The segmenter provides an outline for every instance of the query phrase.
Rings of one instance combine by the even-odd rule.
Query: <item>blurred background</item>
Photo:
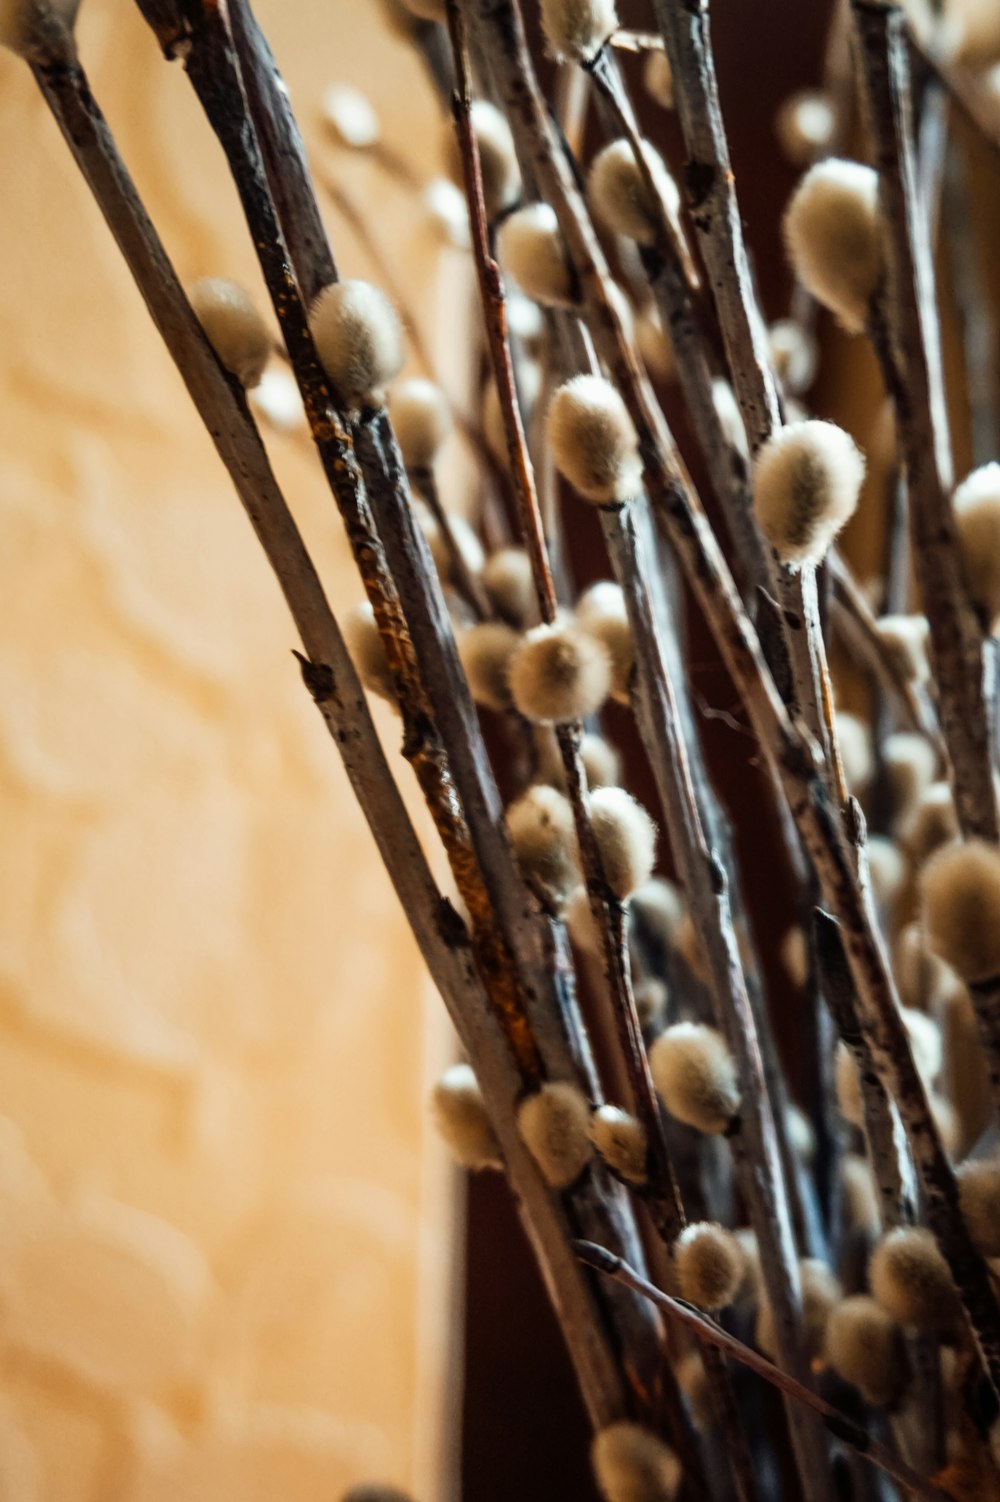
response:
[[[501,1181],[477,1180],[466,1202],[427,1126],[426,1093],[454,1047],[327,737],[298,679],[284,606],[220,466],[23,63],[0,54],[0,527],[0,1421],[0,1502],[326,1502],[351,1481],[375,1477],[412,1489],[417,1498],[591,1497],[583,1422],[560,1345]],[[430,351],[462,397],[472,304],[465,262],[399,170],[337,146],[319,118],[331,82],[363,87],[391,153],[422,181],[440,176],[445,122],[417,56],[374,5],[352,0],[259,0],[256,8],[288,83],[316,163],[342,195],[329,220],[344,274],[383,278],[343,204],[353,202],[390,262]],[[79,41],[95,90],[183,280],[230,275],[265,299],[228,176],[179,66],[166,67],[137,11],[117,0],[84,0]],[[820,81],[827,6],[717,0],[713,8],[721,85],[744,212],[769,318],[788,310],[778,217],[796,176],[775,143],[774,113],[789,92]],[[338,610],[360,597],[346,545],[279,375],[268,391],[274,461]],[[728,773],[744,850],[767,849],[770,814],[744,744],[709,724],[709,753]],[[839,416],[866,436],[874,386],[855,372]],[[649,129],[678,163],[676,126],[646,101]],[[699,686],[713,704],[730,703],[708,649]],[[836,387],[845,349],[834,337],[826,388]],[[622,20],[648,26],[647,6],[622,5]]]

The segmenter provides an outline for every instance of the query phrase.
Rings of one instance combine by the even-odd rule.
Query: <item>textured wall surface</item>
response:
[[[438,1401],[446,1353],[447,1177],[426,1136],[425,1085],[450,1045],[323,726],[297,680],[285,611],[229,485],[23,65],[0,56],[0,599],[0,1499],[4,1502],[329,1502],[343,1484],[373,1474],[431,1493],[438,1462]],[[86,0],[81,31],[83,60],[182,277],[235,274],[264,299],[225,172],[179,68],[164,65],[133,8],[116,0]],[[375,8],[352,0],[260,3],[258,8],[307,125],[330,78],[368,75],[388,131],[412,151],[438,131],[418,67],[396,42],[376,36]],[[302,441],[278,439],[275,461],[339,604],[357,594],[335,515]],[[431,295],[431,236],[405,223],[403,194],[351,162],[345,180],[377,187],[378,235],[405,255],[419,306]],[[349,234],[337,246],[348,275],[365,269]]]

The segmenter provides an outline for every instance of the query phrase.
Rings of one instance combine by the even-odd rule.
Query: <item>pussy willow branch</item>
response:
[[[309,657],[303,673],[334,741],[425,960],[476,1071],[545,1281],[573,1352],[581,1387],[597,1427],[621,1416],[626,1407],[617,1356],[609,1347],[593,1288],[569,1250],[568,1239],[575,1228],[539,1174],[515,1127],[515,1109],[523,1087],[475,968],[463,923],[438,891],[383,754],[352,665],[308,555],[271,472],[262,443],[241,395],[218,365],[145,212],[76,58],[68,51],[36,66],[36,79],[112,231],[237,490],[280,585]]]
[[[711,1344],[776,1387],[795,1402],[806,1406],[823,1418],[829,1433],[862,1456],[911,1494],[928,1502],[953,1502],[950,1497],[900,1460],[887,1448],[874,1439],[863,1426],[721,1328],[699,1310],[657,1288],[615,1255],[594,1244],[577,1242],[577,1255],[590,1266],[642,1293],[673,1319],[680,1323],[700,1341]]]
[[[663,418],[629,343],[609,291],[610,279],[604,257],[566,166],[555,152],[516,13],[508,0],[473,0],[476,19],[490,37],[493,74],[505,103],[512,129],[555,211],[583,291],[591,333],[636,425],[649,495],[660,514],[773,772],[779,777],[792,814],[817,873],[824,904],[841,924],[844,942],[876,1068],[901,1111],[925,1193],[928,1223],[947,1262],[995,1390],[1000,1393],[1000,1310],[985,1264],[973,1245],[959,1210],[957,1185],[913,1061],[883,949],[857,878],[853,850],[848,848],[842,823],[830,806],[810,755],[794,732],[765,665],[756,636]]]
[[[994,775],[992,718],[984,682],[995,670],[994,652],[984,652],[985,636],[967,592],[950,501],[953,473],[941,363],[940,336],[933,277],[913,161],[908,65],[902,18],[897,11],[862,0],[855,0],[854,13],[864,85],[867,122],[879,172],[879,195],[888,280],[886,292],[889,341],[877,340],[895,408],[906,464],[914,564],[928,621],[943,733],[950,757],[956,809],[962,834],[996,843],[1000,836]],[[995,1106],[1000,1112],[1000,980],[975,987],[971,993],[983,1043]]]
[[[906,464],[914,563],[930,631],[942,729],[952,764],[956,806],[963,833],[997,842],[998,828],[989,728],[983,697],[983,633],[966,590],[950,505],[953,471],[941,367],[940,335],[923,209],[918,197],[912,143],[909,81],[905,39],[898,11],[858,0],[853,5],[868,130],[879,174],[879,197],[887,278],[884,303],[888,337],[875,340],[893,401]]]
[[[570,1025],[577,1009],[571,999],[568,1011],[560,996],[573,975],[553,965],[550,923],[536,911],[513,861],[492,778],[439,587],[423,539],[412,518],[405,476],[385,412],[376,410],[363,414],[355,429],[363,469],[393,575],[397,578],[423,679],[417,680],[442,728],[455,742],[465,805],[474,817],[476,842],[466,853],[451,847],[453,868],[460,887],[468,885],[470,860],[477,860],[485,893],[472,937],[492,952],[481,956],[485,980],[516,1051],[528,1033],[532,1054],[520,1067],[530,1076],[540,1064],[550,1078],[581,1078],[592,1097],[599,1098],[585,1037]],[[207,10],[191,31],[185,64],[226,151],[276,307],[283,308],[298,337],[309,340],[305,315],[281,274],[283,243],[275,208],[262,181],[265,173],[223,17]],[[619,1343],[617,1361],[641,1412],[657,1405],[659,1335],[637,1304],[617,1302],[608,1319]],[[563,1196],[578,1225],[605,1226],[613,1237],[641,1256],[632,1215],[617,1187],[595,1168]],[[571,1350],[586,1359],[595,1334],[569,1326],[565,1331]],[[410,749],[414,733],[423,743],[436,738],[435,720],[425,714],[415,721],[405,747]],[[591,1377],[584,1360],[576,1363],[591,1411],[596,1411],[586,1386]],[[496,970],[499,947],[505,942],[513,959]],[[311,192],[307,175],[293,179],[298,193]],[[295,200],[281,199],[286,212],[297,212]],[[335,491],[341,473],[327,471]],[[519,1010],[505,1009],[513,991]],[[521,997],[530,1003],[530,1019],[522,1009]],[[497,938],[498,917],[507,930]],[[678,1448],[684,1453],[684,1435],[678,1435]]]

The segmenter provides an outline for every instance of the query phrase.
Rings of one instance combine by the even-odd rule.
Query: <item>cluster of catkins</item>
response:
[[[607,895],[627,910],[633,988],[653,1082],[666,1115],[700,1138],[706,1202],[720,1217],[687,1225],[671,1247],[672,1292],[713,1316],[736,1309],[761,1352],[775,1354],[773,1323],[752,1232],[734,1220],[727,1167],[725,1142],[741,1112],[740,1075],[725,1039],[690,1002],[707,979],[698,933],[678,888],[656,874],[657,823],[621,783],[621,759],[600,728],[608,700],[629,707],[635,688],[634,647],[621,587],[599,580],[544,620],[532,560],[507,536],[487,553],[483,529],[441,505],[435,468],[454,421],[450,401],[429,378],[400,378],[406,355],[400,315],[384,293],[366,281],[343,280],[322,290],[309,311],[316,353],[345,413],[386,402],[421,523],[448,602],[471,695],[494,718],[493,744],[510,747],[520,784],[505,813],[522,876],[546,911],[566,925],[581,970],[599,985],[598,944],[555,727],[580,727],[587,810]],[[879,741],[859,716],[835,715],[846,786],[871,808],[867,883],[892,961],[912,1050],[959,1177],[963,1215],[982,1255],[1000,1260],[1000,1175],[985,1070],[967,988],[1000,975],[1000,851],[960,839],[946,767],[932,737],[879,720]],[[918,1222],[884,1226],[866,1147],[866,1082],[844,1043],[836,1058],[841,1246],[854,1254],[800,1263],[806,1352],[816,1371],[829,1370],[874,1408],[899,1413],[914,1375],[913,1341],[934,1337],[947,1413],[967,1352],[951,1277],[931,1235]],[[487,214],[507,286],[519,398],[535,452],[549,457],[574,496],[596,507],[619,507],[641,493],[642,467],[636,430],[618,390],[596,372],[552,382],[551,311],[577,308],[581,292],[552,207],[525,201],[509,126],[495,105],[482,98],[471,106]],[[788,318],[769,329],[772,360],[784,387],[786,422],[753,459],[753,502],[757,525],[787,570],[817,568],[860,501],[866,462],[852,438],[837,425],[811,417],[803,405],[816,370],[811,334]],[[785,146],[807,169],[786,211],[785,242],[799,284],[851,333],[865,333],[883,273],[875,171],[827,154],[835,125],[833,108],[821,93],[792,100],[779,125]],[[651,378],[664,384],[677,376],[670,340],[644,287],[639,251],[667,234],[684,244],[680,193],[665,161],[649,141],[606,143],[586,168],[586,193],[595,222],[614,249],[620,309]],[[572,1186],[598,1161],[641,1198],[651,1172],[645,1128],[626,1108],[590,1102],[575,1082],[551,1079],[520,1102],[517,1126],[543,1176],[556,1191]],[[681,1465],[660,1437],[627,1420],[600,1431],[593,1446],[594,1473],[608,1502],[662,1502],[678,1492]],[[989,464],[964,479],[952,501],[969,593],[989,628],[1000,620],[1000,465]],[[230,281],[208,278],[190,289],[191,302],[220,361],[248,390],[262,382],[273,337],[249,296]],[[432,1105],[442,1136],[464,1168],[504,1170],[501,1151],[472,1068],[456,1063],[437,1084]],[[553,57],[589,65],[618,26],[612,0],[541,0],[542,18]],[[881,648],[919,701],[934,696],[925,618],[897,612],[874,621]],[[364,686],[393,705],[396,691],[370,605],[347,621],[351,653]],[[378,124],[363,98],[344,88],[332,91],[326,114],[341,143],[368,150],[378,143]],[[508,460],[501,402],[492,381],[484,388],[477,438],[501,468]],[[37,6],[0,6],[0,38],[30,54]],[[707,1415],[703,1369],[692,1353],[677,1370],[696,1427]],[[791,924],[783,955],[794,983],[815,985],[806,934]],[[792,1106],[784,1128],[806,1176],[815,1146],[813,1124]],[[663,52],[649,52],[645,87],[660,107],[672,107],[672,80]],[[746,448],[731,388],[720,375],[714,393],[720,418],[738,450]],[[424,200],[460,242],[462,219],[442,182]],[[442,20],[440,0],[405,0],[419,17]],[[277,422],[286,415],[274,388],[261,406]],[[452,146],[451,175],[460,183],[462,169]]]
[[[347,410],[387,401],[421,523],[452,609],[460,656],[474,701],[506,722],[524,753],[525,785],[507,808],[508,831],[525,880],[552,914],[564,919],[581,964],[596,960],[598,948],[554,726],[581,724],[588,810],[607,887],[630,912],[634,988],[656,1089],[666,1113],[697,1133],[724,1140],[741,1108],[734,1059],[719,1031],[686,1015],[685,989],[705,982],[696,934],[677,887],[654,874],[658,836],[653,818],[620,783],[621,760],[599,726],[608,699],[628,706],[633,689],[633,645],[622,590],[607,579],[591,585],[543,624],[528,554],[508,543],[487,554],[477,528],[438,503],[434,464],[453,427],[450,403],[426,378],[400,379],[405,343],[397,310],[376,286],[348,279],[326,289],[312,305],[311,325],[319,359]],[[967,985],[1000,974],[1000,853],[984,844],[962,843],[938,747],[920,733],[890,730],[876,746],[863,719],[839,712],[836,721],[848,787],[864,800],[878,780],[883,820],[867,846],[871,891],[890,949],[915,1059],[929,1089],[943,1138],[959,1166],[963,1211],[982,1254],[1000,1260],[1000,1159],[972,1152],[989,1123],[988,1090]],[[800,1265],[808,1356],[878,1407],[897,1408],[912,1377],[907,1338],[932,1334],[957,1376],[958,1309],[948,1270],[929,1232],[914,1223],[883,1232],[866,1148],[863,1087],[854,1056],[840,1044],[835,1088],[846,1146],[839,1165],[845,1245],[870,1245],[870,1255],[846,1271],[808,1257]],[[800,406],[816,372],[810,333],[788,318],[771,327],[771,346],[792,417],[754,460],[756,522],[784,565],[817,566],[858,503],[866,464],[850,435]],[[882,271],[875,171],[857,162],[823,157],[823,96],[793,100],[782,119],[782,135],[795,155],[817,155],[788,206],[784,233],[800,284],[850,332],[864,332]],[[518,388],[527,423],[543,397],[544,309],[573,308],[580,294],[550,206],[524,202],[509,127],[496,106],[479,99],[472,108],[488,212],[513,311]],[[634,427],[617,390],[599,374],[567,379],[545,397],[543,444],[572,492],[596,506],[616,506],[638,495],[642,470]],[[591,1104],[574,1082],[550,1081],[521,1102],[519,1129],[546,1180],[557,1190],[573,1184],[597,1157],[640,1196],[648,1183],[647,1142],[642,1124],[621,1106]],[[750,1229],[708,1221],[688,1225],[672,1248],[673,1291],[701,1310],[756,1309],[751,1326],[759,1350],[774,1355],[771,1318]],[[679,226],[679,192],[661,155],[644,141],[648,178],[627,141],[600,149],[586,173],[591,211],[629,269],[629,246],[654,243],[664,217]],[[661,1438],[625,1421],[597,1435],[594,1471],[608,1502],[650,1502],[676,1494],[680,1466]],[[1000,619],[1000,465],[989,465],[969,476],[954,495],[955,515],[971,592],[989,623]],[[260,380],[272,347],[268,330],[242,289],[211,278],[191,289],[192,301],[221,361],[250,388]],[[459,1163],[471,1170],[503,1168],[500,1149],[471,1067],[456,1063],[434,1089],[433,1107],[439,1130]],[[615,27],[613,6],[556,4],[541,5],[555,54],[591,56]],[[926,619],[898,613],[875,622],[885,649],[918,695],[930,692]],[[620,286],[621,302],[651,376],[668,382],[675,371],[669,338],[636,279]],[[394,686],[371,607],[365,604],[347,622],[352,655],[365,688],[393,704]],[[331,91],[327,114],[341,141],[370,147],[378,132],[365,101],[350,89]],[[491,382],[482,396],[481,438],[501,464],[507,459],[499,399]],[[706,1414],[703,1369],[692,1353],[678,1371],[696,1425]],[[806,937],[793,925],[783,955],[795,984],[811,984]],[[791,1106],[786,1129],[806,1171],[816,1144],[806,1114]],[[671,103],[669,68],[658,50],[647,59],[647,86],[659,104]],[[730,426],[739,422],[730,388],[720,379],[716,399]]]

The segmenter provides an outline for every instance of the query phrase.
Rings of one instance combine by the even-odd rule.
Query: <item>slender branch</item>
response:
[[[712,1345],[823,1418],[831,1435],[845,1444],[914,1496],[929,1502],[951,1502],[949,1496],[917,1473],[872,1437],[863,1426],[721,1328],[694,1307],[660,1290],[607,1250],[591,1243],[576,1242],[576,1254],[589,1266],[641,1293],[701,1341]]]
[[[824,792],[808,750],[794,732],[765,665],[754,629],[742,608],[730,573],[674,446],[672,437],[627,339],[610,293],[608,267],[566,165],[553,150],[548,122],[524,46],[523,31],[510,0],[468,0],[491,45],[491,66],[517,140],[555,211],[582,288],[591,332],[636,426],[649,495],[659,511],[773,772],[779,777],[792,814],[817,873],[823,901],[841,925],[861,1015],[879,1075],[898,1103],[925,1192],[928,1222],[947,1261],[995,1390],[1000,1392],[1000,1310],[985,1264],[973,1245],[959,1210],[957,1185],[913,1061],[882,946],[857,879],[854,854]]]
[[[965,585],[950,501],[953,473],[941,367],[940,337],[931,265],[915,174],[906,47],[899,13],[867,0],[853,0],[869,132],[879,172],[879,193],[887,278],[884,326],[877,307],[873,320],[873,335],[896,411],[906,465],[914,564],[929,625],[942,729],[951,760],[957,813],[963,833],[996,842],[1000,833],[992,771],[990,726],[983,695],[983,634]]]

